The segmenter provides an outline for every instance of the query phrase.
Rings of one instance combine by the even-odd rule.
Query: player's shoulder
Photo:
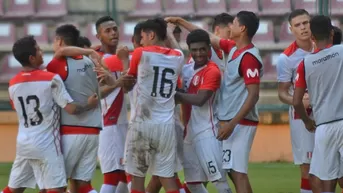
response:
[[[289,45],[282,53],[282,55],[287,56],[285,57],[290,57],[294,54],[295,54],[298,49],[298,46],[296,42],[295,41]]]
[[[9,86],[14,86],[12,85],[28,82],[41,82],[50,81],[57,75],[53,73],[43,70],[33,70],[35,71],[27,72],[20,72],[10,79],[9,84]]]
[[[207,73],[216,74],[221,74],[220,70],[216,63],[212,62],[214,61],[209,61],[206,66],[205,69],[205,70]]]
[[[171,56],[183,56],[183,54],[181,50],[175,49],[159,46],[147,46],[142,48],[143,50],[141,51],[153,53],[166,55]]]

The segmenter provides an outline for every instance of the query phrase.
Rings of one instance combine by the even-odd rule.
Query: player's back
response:
[[[141,58],[138,66],[137,85],[135,88],[135,114],[133,117],[133,121],[150,121],[160,123],[167,122],[174,119],[174,112],[175,104],[174,97],[176,90],[178,76],[180,74],[184,58],[181,51],[158,46],[150,46],[142,48]]]
[[[308,90],[310,97],[312,107],[313,105],[314,119],[317,124],[321,124],[336,120],[343,119],[343,112],[342,108],[343,100],[343,90],[341,89],[343,80],[343,45],[337,45],[327,48],[306,56],[304,60],[304,65],[305,77]]]
[[[17,155],[29,158],[36,159],[44,157],[44,153],[53,152],[60,152],[60,146],[55,142],[58,141],[59,131],[60,109],[54,101],[52,90],[52,87],[57,87],[57,84],[63,84],[61,79],[55,74],[40,70],[35,70],[28,72],[21,72],[11,79],[9,83],[9,93],[11,101],[17,113],[19,124],[19,129],[17,139]],[[55,148],[51,149],[51,145],[55,146]],[[61,81],[56,81],[57,79]]]
[[[83,56],[82,58],[72,58],[68,57],[67,60],[68,75],[64,82],[67,90],[72,98],[76,101],[82,105],[86,105],[89,96],[99,92],[99,87],[96,75],[94,71],[94,63],[87,57]],[[62,110],[61,118],[61,122],[62,126],[81,126],[101,128],[102,121],[100,104],[98,107],[77,115],[71,115],[66,112]]]

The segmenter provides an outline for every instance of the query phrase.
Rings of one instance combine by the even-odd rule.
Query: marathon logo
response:
[[[326,55],[326,56],[312,62],[313,65],[316,65],[331,59],[337,56],[339,56],[339,53],[337,52],[332,54]]]

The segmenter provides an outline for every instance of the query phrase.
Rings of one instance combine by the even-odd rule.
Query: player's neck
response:
[[[204,64],[199,64],[195,63],[194,66],[194,70],[196,70],[204,66],[208,63],[208,61]]]
[[[238,50],[244,48],[250,44],[252,43],[250,39],[245,37],[239,37],[241,38],[236,38],[238,39],[234,40],[236,44],[236,46]]]
[[[332,44],[331,40],[324,40],[322,41],[317,41],[316,44],[316,48],[320,50],[327,48],[328,46]]]
[[[309,40],[304,41],[300,40],[296,40],[296,43],[298,47],[306,51],[311,52],[313,49],[313,44],[312,40],[309,39]]]
[[[27,67],[22,67],[22,71],[27,72],[33,71],[39,69],[38,67],[31,67],[25,66]]]
[[[158,41],[152,44],[155,46],[159,46],[164,47],[166,46],[164,42],[165,41]]]
[[[108,54],[116,54],[116,52],[117,46],[107,46],[103,44],[100,49],[101,52]]]

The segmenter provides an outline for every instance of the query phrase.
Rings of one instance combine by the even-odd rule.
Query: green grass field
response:
[[[254,163],[249,165],[249,174],[254,193],[299,193],[300,181],[300,172],[297,166],[290,163]],[[7,163],[6,164],[2,163],[0,166],[0,184],[1,188],[6,186],[8,181],[8,177],[10,172],[11,164]],[[100,171],[101,170],[97,170],[92,182],[96,190],[99,190],[102,183],[102,175]],[[214,193],[216,192],[212,184],[208,184],[208,189],[210,193]],[[38,190],[33,190],[29,189],[25,192],[30,193],[38,193]],[[340,188],[337,188],[336,193],[341,193]],[[183,181],[183,176],[180,172],[180,177]],[[232,183],[230,183],[230,187],[234,189]]]

